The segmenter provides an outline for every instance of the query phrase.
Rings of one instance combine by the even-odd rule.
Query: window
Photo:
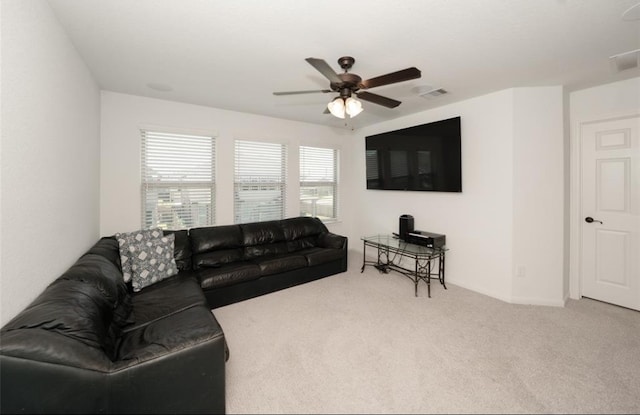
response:
[[[286,191],[286,146],[282,144],[244,141],[236,140],[235,145],[234,203],[235,223],[244,223],[283,219],[285,215]]]
[[[215,221],[215,141],[213,137],[155,132],[142,130],[142,224],[145,229],[155,227],[174,230],[213,225]]]
[[[337,220],[338,176],[338,149],[308,147],[300,146],[300,212],[302,216],[312,216],[317,217],[323,221]]]

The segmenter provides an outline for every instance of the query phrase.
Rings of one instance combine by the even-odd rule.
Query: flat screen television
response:
[[[462,192],[461,173],[461,139],[460,116],[439,121],[373,135],[366,137],[366,173],[367,189],[419,191],[454,192]]]

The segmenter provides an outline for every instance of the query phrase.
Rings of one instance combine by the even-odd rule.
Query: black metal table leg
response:
[[[445,254],[446,253],[442,252],[439,259],[440,263],[439,264],[439,275],[440,281],[444,288],[447,289],[446,285],[445,284]]]
[[[415,297],[417,297],[419,277],[419,271],[418,262],[416,259],[415,263],[414,278],[414,293]]]
[[[431,260],[430,258],[427,262],[427,282],[426,280],[428,292],[428,297],[431,298],[430,292],[430,288],[431,270]]]

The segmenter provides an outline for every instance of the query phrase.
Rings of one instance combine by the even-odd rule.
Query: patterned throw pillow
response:
[[[127,283],[132,280],[131,258],[134,253],[131,248],[137,244],[161,237],[164,235],[160,228],[153,228],[153,229],[133,231],[135,232],[119,233],[114,234],[119,245],[120,256],[124,282]]]
[[[144,288],[177,274],[178,271],[174,256],[175,235],[171,234],[163,237],[147,240],[132,246],[134,254],[131,258],[132,274],[132,287],[134,292],[138,292]]]

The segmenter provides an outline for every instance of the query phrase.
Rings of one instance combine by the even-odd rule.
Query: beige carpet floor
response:
[[[416,299],[412,281],[396,273],[382,274],[370,266],[362,273],[354,261],[348,272],[214,310],[215,315],[224,329],[231,353],[226,366],[227,413],[607,413],[640,413],[640,313],[588,299],[572,300],[564,307],[513,305],[449,284],[446,291],[439,283],[432,284],[432,298],[427,298],[426,285],[421,283]]]

